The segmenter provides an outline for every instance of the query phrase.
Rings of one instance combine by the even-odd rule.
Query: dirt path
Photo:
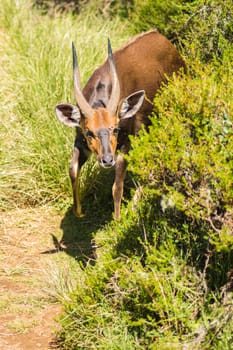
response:
[[[49,264],[56,254],[42,254],[54,249],[54,245],[50,234],[52,234],[59,238],[61,234],[59,227],[62,217],[53,211],[45,208],[26,209],[0,213],[0,350],[25,350],[50,349],[55,347],[52,344],[54,340],[54,330],[59,326],[55,320],[61,309],[54,299],[46,293],[46,275],[45,271],[49,268]]]

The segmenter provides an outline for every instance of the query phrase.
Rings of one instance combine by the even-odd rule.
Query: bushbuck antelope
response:
[[[78,176],[81,168],[87,159],[90,152],[94,153],[101,166],[105,168],[115,166],[115,179],[112,190],[114,202],[114,217],[118,218],[120,214],[120,208],[127,165],[123,155],[128,152],[130,148],[129,135],[137,135],[143,122],[147,127],[150,123],[148,116],[151,112],[153,105],[149,101],[153,100],[155,94],[162,82],[166,82],[166,78],[178,71],[181,67],[185,67],[185,63],[171,42],[157,31],[152,30],[135,37],[126,45],[112,54],[111,44],[108,39],[108,58],[103,65],[96,69],[82,91],[81,86],[76,50],[72,42],[74,91],[77,107],[67,103],[57,104],[55,113],[61,122],[71,127],[76,127],[76,135],[72,159],[69,170],[73,190],[74,212],[78,217],[82,216],[82,212],[78,187]],[[145,94],[147,98],[143,99]]]

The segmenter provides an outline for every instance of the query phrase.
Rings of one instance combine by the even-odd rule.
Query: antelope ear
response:
[[[78,127],[80,126],[81,114],[79,108],[70,104],[66,103],[62,104],[60,104],[56,106],[55,110],[58,118],[62,123],[70,127]]]
[[[130,95],[126,98],[124,100],[121,106],[119,115],[120,119],[121,120],[133,117],[138,111],[142,105],[142,104],[144,100],[145,91],[144,90],[140,90]]]

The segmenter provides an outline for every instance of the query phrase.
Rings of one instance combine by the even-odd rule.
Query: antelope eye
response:
[[[113,130],[113,134],[117,135],[119,132],[120,128],[114,128]]]
[[[86,137],[91,138],[95,138],[95,136],[93,132],[89,130],[87,130],[86,133]]]

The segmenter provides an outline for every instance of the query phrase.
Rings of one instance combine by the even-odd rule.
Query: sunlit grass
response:
[[[33,320],[28,320],[16,319],[9,322],[6,325],[7,328],[15,333],[21,334],[25,333],[32,328],[33,328],[38,325],[38,322]]]
[[[77,280],[80,280],[80,273],[78,273],[79,269],[76,262],[70,257],[62,253],[60,253],[58,257],[53,259],[47,264],[43,274],[44,282],[45,287],[44,288],[45,293],[55,302],[59,301],[59,302],[63,303],[72,301],[70,295],[75,289],[77,285]]]

